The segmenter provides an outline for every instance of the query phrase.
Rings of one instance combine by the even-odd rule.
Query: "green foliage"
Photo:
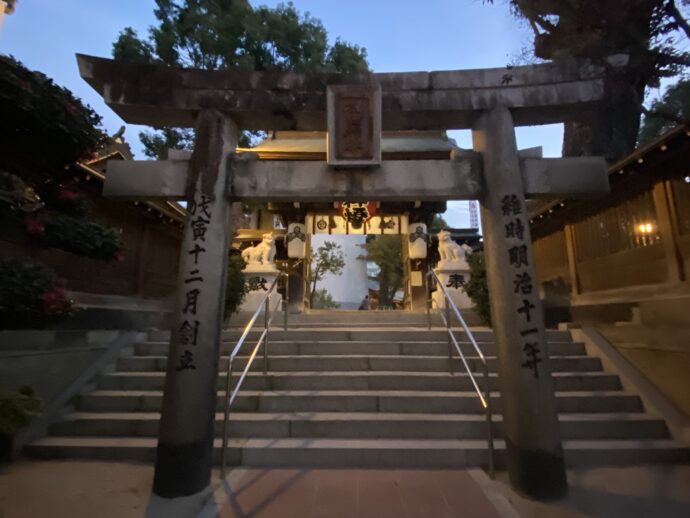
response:
[[[22,226],[29,237],[37,240],[47,246],[51,246],[78,255],[106,261],[122,259],[123,242],[120,233],[115,229],[90,220],[91,206],[86,197],[54,181],[44,182],[31,189],[17,176],[7,173],[0,173],[0,214],[6,215],[3,222],[5,226]]]
[[[403,285],[402,241],[400,236],[394,235],[378,235],[376,236],[368,236],[367,240],[364,246],[366,253],[363,259],[374,262],[379,268],[379,272],[377,278],[379,285],[379,307],[388,307],[392,305],[395,294]]]
[[[10,257],[12,258],[0,258],[0,328],[19,328],[29,325],[33,327],[39,327],[51,317],[69,313],[72,309],[73,303],[67,297],[63,282],[55,276],[54,272],[45,266],[29,258]]]
[[[367,53],[366,48],[343,41],[338,37],[335,43],[328,51],[325,67],[325,71],[341,73],[365,73],[370,71],[367,60]]]
[[[322,280],[326,274],[341,275],[345,264],[344,256],[342,251],[342,247],[336,243],[331,241],[326,241],[316,250],[316,254],[312,249],[312,255],[309,282],[311,284],[310,297],[310,307],[314,307],[313,306],[317,283]]]
[[[334,301],[331,294],[324,288],[320,288],[322,289],[317,289],[314,293],[311,309],[336,309],[341,306]]]
[[[484,255],[483,251],[476,251],[467,255],[466,258],[470,268],[470,278],[464,284],[463,289],[472,300],[474,304],[474,308],[483,323],[488,326],[491,326],[491,313],[489,291],[488,287]]]
[[[432,221],[428,228],[429,235],[437,233],[442,230],[451,228],[441,215],[437,214],[434,214]]]
[[[39,164],[48,169],[56,169],[72,163],[91,154],[103,143],[104,135],[98,128],[101,119],[92,109],[84,105],[68,90],[58,86],[42,73],[29,70],[11,56],[0,55],[0,139],[3,151],[0,157],[0,165],[7,171],[18,174],[20,170],[28,164]]]
[[[229,256],[228,260],[225,295],[225,317],[228,318],[241,305],[245,295],[245,280],[242,271],[245,266],[245,263],[240,254],[234,254]]]
[[[42,218],[44,230],[40,237],[44,244],[62,249],[73,254],[106,261],[123,259],[122,250],[123,245],[120,233],[115,228],[107,227],[99,223],[51,211],[44,214]]]
[[[155,63],[184,68],[197,68],[211,70],[231,69],[358,73],[369,71],[366,49],[338,39],[329,47],[327,32],[320,21],[307,13],[301,14],[291,2],[271,8],[266,6],[254,7],[246,0],[221,1],[215,0],[156,0],[155,16],[158,24],[149,29],[148,37],[140,38],[131,27],[124,28],[113,45],[113,57],[118,60],[136,63]],[[192,131],[172,128],[157,128],[158,133],[143,132],[139,135],[148,157],[164,158],[169,148],[190,148]],[[251,136],[244,133],[241,145],[246,146]]]
[[[131,27],[127,27],[119,33],[119,37],[113,44],[112,54],[119,60],[131,63],[140,64],[147,64],[154,61],[154,50],[149,42],[139,39],[136,32]]]
[[[37,413],[40,407],[41,401],[36,395],[34,390],[30,387],[24,386],[15,391],[0,390],[0,435],[7,437],[12,437],[20,430],[26,427]]]
[[[32,189],[29,189],[21,179],[14,175],[0,170],[0,215],[4,216],[8,216],[16,212],[29,213],[41,207],[41,202]]]
[[[690,120],[690,80],[682,80],[668,88],[661,99],[653,103],[650,108],[650,112],[658,114],[657,116],[648,115],[644,119],[639,138],[640,144],[644,144],[651,141],[677,125],[679,120]]]
[[[140,140],[144,147],[144,154],[150,158],[163,160],[167,159],[168,149],[184,149],[191,150],[193,143],[194,133],[192,129],[162,127],[164,128],[157,128],[155,132],[147,131],[143,131],[139,133]]]
[[[0,155],[0,213],[3,217],[3,228],[23,227],[28,235],[46,244],[77,254],[105,260],[121,258],[122,240],[118,231],[89,220],[91,207],[87,198],[75,190],[73,178],[65,172],[65,167],[93,154],[104,141],[104,135],[96,128],[101,119],[90,108],[85,106],[67,90],[56,85],[43,74],[27,69],[12,57],[0,56],[0,138],[4,150]]]

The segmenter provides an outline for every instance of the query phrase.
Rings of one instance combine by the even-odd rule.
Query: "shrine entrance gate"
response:
[[[513,487],[533,496],[560,496],[567,490],[564,462],[548,353],[546,349],[543,314],[538,293],[525,198],[534,196],[575,197],[608,191],[605,162],[597,157],[543,159],[531,152],[519,154],[513,126],[561,122],[583,116],[603,97],[603,69],[580,62],[470,71],[346,75],[265,72],[178,70],[159,66],[122,64],[111,60],[78,55],[81,75],[127,123],[197,128],[193,154],[189,160],[114,162],[108,166],[104,195],[123,198],[188,200],[188,212],[180,257],[180,276],[165,386],[154,480],[154,493],[167,499],[200,493],[210,484],[225,265],[231,221],[231,201],[313,201],[480,200],[487,269],[493,314],[508,469]],[[263,161],[246,153],[235,154],[239,129],[329,130],[329,162]],[[447,161],[380,160],[380,130],[464,129],[472,128],[474,151],[458,153]]]

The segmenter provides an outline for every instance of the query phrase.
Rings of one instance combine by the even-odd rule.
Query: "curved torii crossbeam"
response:
[[[480,204],[500,381],[506,458],[513,487],[534,497],[559,497],[567,490],[556,404],[524,196],[566,195],[571,197],[608,191],[604,159],[591,158],[541,159],[540,153],[518,153],[513,126],[560,122],[585,115],[602,98],[604,69],[583,62],[481,70],[349,75],[270,72],[182,70],[152,65],[132,65],[78,54],[81,75],[125,121],[138,124],[196,127],[195,149],[190,159],[155,162],[117,162],[109,163],[104,194],[115,197],[188,199],[188,211],[179,263],[180,272],[157,451],[154,493],[169,498],[202,493],[210,483],[219,352],[230,199],[279,200],[397,200],[480,199]],[[473,129],[474,151],[460,153],[449,161],[384,161],[376,168],[336,170],[323,163],[246,160],[234,156],[238,128],[272,130],[327,130],[327,88],[331,86],[379,85],[381,92],[381,128],[387,130]]]
[[[510,108],[515,126],[563,122],[590,110],[603,96],[603,68],[583,62],[554,63],[489,69],[421,72],[354,74],[304,74],[291,72],[211,71],[173,68],[155,65],[136,65],[78,54],[77,59],[81,75],[126,122],[156,126],[194,127],[199,110],[212,109],[226,113],[243,130],[289,130],[326,131],[326,87],[332,85],[357,85],[380,84],[382,92],[382,130],[468,129],[481,112],[498,105]]]

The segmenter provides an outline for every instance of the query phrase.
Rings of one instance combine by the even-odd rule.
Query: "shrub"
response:
[[[29,70],[11,56],[0,55],[0,139],[3,143],[3,161],[40,163],[51,166],[60,167],[74,162],[87,156],[98,148],[104,141],[104,134],[98,129],[101,119],[90,107],[84,105],[68,90],[55,84],[52,79],[37,71]]]
[[[70,313],[73,309],[73,302],[67,298],[63,280],[57,278],[53,271],[44,265],[29,258],[0,258],[0,328],[40,327],[53,317]]]
[[[36,415],[41,403],[40,399],[36,397],[34,390],[30,387],[21,387],[16,391],[8,391],[0,390],[0,461],[8,461],[12,460],[14,436],[29,424],[32,418]]]
[[[245,263],[240,254],[232,254],[228,259],[225,296],[225,317],[227,318],[236,311],[243,301],[245,294],[245,280],[242,271],[245,266]]]
[[[491,326],[491,316],[490,299],[485,266],[484,251],[477,251],[467,255],[466,258],[470,268],[470,278],[464,285],[463,289],[472,300],[474,304],[474,309],[483,323],[488,326]]]
[[[36,395],[34,390],[30,387],[24,386],[15,391],[0,391],[0,434],[8,437],[12,437],[20,430],[26,427],[34,416],[37,414],[41,401]]]
[[[315,290],[312,306],[313,309],[336,309],[341,306],[334,301],[331,294],[324,288]]]

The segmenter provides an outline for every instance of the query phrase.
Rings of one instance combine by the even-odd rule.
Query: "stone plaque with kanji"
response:
[[[329,86],[327,90],[328,110],[328,163],[333,166],[346,167],[361,167],[380,165],[381,161],[381,91],[379,85],[355,86]]]

